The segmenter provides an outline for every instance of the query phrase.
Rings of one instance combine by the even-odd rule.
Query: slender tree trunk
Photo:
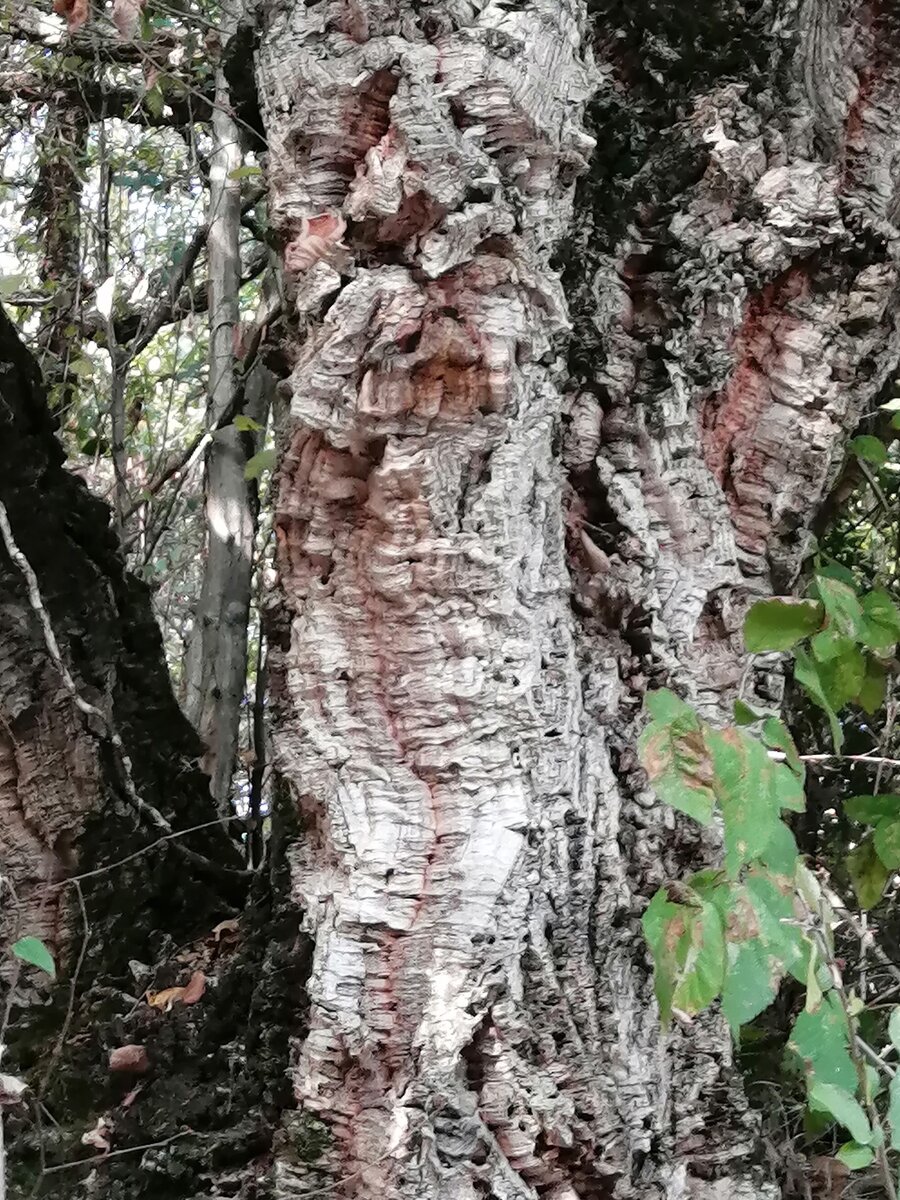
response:
[[[244,476],[247,440],[232,423],[215,433],[206,460],[206,558],[201,592],[187,658],[185,677],[185,710],[208,746],[206,765],[211,777],[211,790],[221,813],[227,815],[234,807],[233,784],[241,708],[247,678],[247,633],[256,514],[250,487]],[[213,149],[210,158],[210,211],[208,240],[210,303],[210,335],[208,423],[213,427],[232,403],[235,386],[235,341],[239,323],[241,183],[237,173],[242,161],[240,131],[230,112],[230,92],[221,66],[216,71],[216,104],[212,116]]]
[[[292,855],[294,890],[315,943],[309,1028],[292,1065],[296,1101],[322,1124],[313,1162],[277,1155],[276,1195],[345,1187],[357,1198],[748,1199],[774,1196],[722,1023],[712,1016],[661,1039],[638,919],[660,882],[718,858],[718,840],[672,820],[649,792],[633,751],[646,689],[671,685],[723,719],[738,691],[777,698],[779,679],[747,668],[740,637],[742,615],[755,596],[790,587],[810,547],[809,527],[843,463],[845,437],[897,365],[898,30],[887,9],[829,3],[638,5],[577,1],[265,3],[256,71],[268,141],[271,216],[281,236],[296,333],[276,514],[282,614],[272,630],[270,672],[279,715],[278,760],[306,828]]]

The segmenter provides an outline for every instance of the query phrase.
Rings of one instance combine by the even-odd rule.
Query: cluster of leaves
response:
[[[886,1171],[886,1118],[891,1148],[900,1150],[900,1075],[887,1066],[881,1075],[862,1059],[858,1024],[866,1002],[844,986],[833,938],[842,918],[841,906],[801,855],[785,816],[805,808],[805,764],[781,720],[737,701],[734,726],[717,730],[669,690],[648,695],[650,722],[639,743],[642,762],[659,799],[706,827],[716,821],[723,831],[723,865],[665,885],[655,894],[642,920],[654,962],[654,983],[662,1020],[688,1019],[718,1001],[735,1034],[772,1004],[782,980],[789,976],[805,988],[805,1004],[792,1026],[788,1056],[805,1077],[810,1120],[837,1123],[851,1135],[837,1155],[849,1169],[866,1167],[877,1157]],[[857,592],[846,573],[833,567],[816,574],[808,599],[777,598],[756,603],[748,614],[743,635],[750,653],[793,650],[796,680],[828,717],[837,752],[844,741],[838,711],[851,703],[871,714],[883,703],[888,672],[900,633],[900,613],[887,591]],[[863,908],[878,902],[889,874],[900,867],[900,795],[868,795],[847,801],[847,816],[873,827],[851,854],[850,867]],[[900,1010],[896,1008],[885,1031],[891,1044],[900,1049]]]

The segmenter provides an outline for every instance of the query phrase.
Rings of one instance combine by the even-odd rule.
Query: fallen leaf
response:
[[[180,998],[181,1002],[188,1006],[197,1003],[202,997],[206,988],[206,978],[203,972],[198,970],[193,973],[189,982],[183,990],[183,994]]]
[[[150,1064],[146,1049],[142,1045],[128,1044],[110,1050],[108,1063],[110,1071],[127,1071],[142,1074],[149,1070]]]
[[[82,1144],[92,1147],[105,1154],[110,1151],[112,1143],[112,1136],[114,1132],[114,1124],[106,1117],[101,1115],[94,1128],[83,1134],[81,1140]]]
[[[126,40],[133,40],[137,33],[140,25],[140,16],[143,5],[143,0],[114,0],[112,11],[112,19],[121,37]]]
[[[211,931],[215,936],[216,942],[220,941],[223,935],[227,933],[236,935],[238,933],[239,923],[237,917],[220,921]]]
[[[73,31],[86,23],[89,13],[89,0],[54,0],[53,11],[58,14],[66,17],[69,30]]]
[[[174,1003],[180,1000],[185,990],[185,987],[170,987],[155,993],[151,992],[147,992],[147,1002],[150,1006],[166,1011],[170,1010]]]
[[[10,1107],[21,1102],[28,1085],[16,1076],[0,1073],[0,1107]]]
[[[121,1101],[120,1107],[124,1109],[129,1109],[133,1104],[143,1088],[143,1084],[140,1083],[126,1094]]]

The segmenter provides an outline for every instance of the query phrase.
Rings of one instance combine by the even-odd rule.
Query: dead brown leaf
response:
[[[137,34],[140,26],[140,16],[143,5],[143,0],[114,0],[112,11],[112,19],[121,37],[126,40],[133,40]]]
[[[120,1107],[124,1109],[129,1109],[134,1103],[143,1088],[143,1084],[140,1083],[129,1091],[121,1101]]]
[[[196,1003],[201,999],[205,992],[206,986],[206,978],[203,972],[198,970],[194,972],[187,986],[183,989],[183,993],[180,998],[181,1002],[187,1005],[191,1005]]]
[[[216,943],[226,934],[232,934],[236,935],[238,933],[239,923],[237,918],[233,918],[223,920],[213,927],[212,932],[215,936]]]
[[[104,1154],[110,1152],[114,1130],[114,1125],[110,1119],[105,1116],[100,1116],[94,1128],[83,1134],[81,1140],[82,1144],[93,1147]]]
[[[150,1064],[146,1049],[142,1045],[129,1044],[112,1049],[109,1054],[109,1069],[114,1072],[125,1071],[142,1074],[149,1070]]]
[[[73,31],[86,23],[89,13],[89,0],[54,0],[53,11],[58,14],[66,17],[69,30]]]
[[[170,1011],[174,1004],[179,1003],[190,1005],[197,1003],[202,997],[206,988],[206,977],[202,971],[195,970],[186,986],[179,986],[167,988],[155,993],[147,992],[147,1004],[163,1011]]]
[[[176,1002],[180,1000],[185,990],[185,987],[170,987],[157,992],[147,992],[147,1003],[151,1006],[159,1009],[163,1011],[169,1011]]]

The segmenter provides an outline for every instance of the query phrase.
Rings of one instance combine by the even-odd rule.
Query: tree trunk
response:
[[[247,676],[247,637],[256,513],[250,485],[243,475],[248,458],[246,437],[232,423],[215,433],[207,455],[205,481],[206,549],[202,586],[185,666],[185,710],[209,749],[204,763],[211,776],[211,791],[223,816],[234,810],[233,780],[238,746],[239,723]],[[223,68],[216,70],[216,102],[211,121],[213,148],[210,158],[210,210],[208,239],[210,347],[207,421],[212,429],[232,404],[235,388],[235,341],[239,322],[241,189],[239,170],[243,158],[238,126],[231,114],[230,92]]]
[[[147,1028],[148,1005],[135,1003],[133,964],[145,963],[149,985],[176,950],[240,908],[247,890],[238,853],[212,812],[207,779],[195,766],[200,746],[180,713],[172,691],[146,587],[125,574],[106,506],[90,495],[81,481],[65,472],[34,362],[0,310],[0,503],[12,539],[0,541],[0,874],[4,879],[0,923],[4,1070],[27,1078],[33,1099],[27,1108],[2,1110],[14,1136],[9,1197],[78,1195],[85,1171],[43,1176],[40,1167],[90,1155],[81,1140],[116,1103],[106,1061],[110,1050],[124,1041],[147,1041],[163,1079],[163,1098],[143,1113],[116,1112],[116,1146],[141,1141],[141,1127],[168,1120],[177,1131],[188,1118],[185,1097],[166,1075],[174,1075],[173,1060],[190,1061],[174,1028]],[[56,988],[32,968],[17,972],[8,946],[18,936],[39,937],[53,954],[61,978]],[[184,837],[163,841],[150,809],[176,829],[214,824]],[[134,1184],[119,1192],[114,1172],[105,1192],[108,1197],[155,1195]],[[59,649],[54,658],[45,620]],[[167,1090],[174,1110],[165,1117]],[[201,1054],[212,1063],[214,1046]],[[68,672],[77,700],[63,677]]]
[[[453,0],[449,3],[265,0],[256,69],[269,148],[270,215],[280,235],[296,329],[276,514],[281,607],[270,634],[278,761],[305,824],[291,857],[295,893],[315,942],[309,1029],[291,1066],[297,1103],[320,1122],[315,1162],[279,1153],[274,1177],[280,1198],[331,1187],[360,1198],[744,1199],[774,1196],[722,1022],[711,1016],[661,1039],[639,917],[660,882],[718,858],[718,839],[672,819],[649,792],[633,751],[647,686],[671,685],[721,719],[738,693],[777,698],[779,677],[747,665],[740,640],[742,616],[754,597],[791,586],[810,548],[809,528],[842,465],[846,436],[897,363],[898,20],[878,5],[705,3],[696,8],[620,0]]]

